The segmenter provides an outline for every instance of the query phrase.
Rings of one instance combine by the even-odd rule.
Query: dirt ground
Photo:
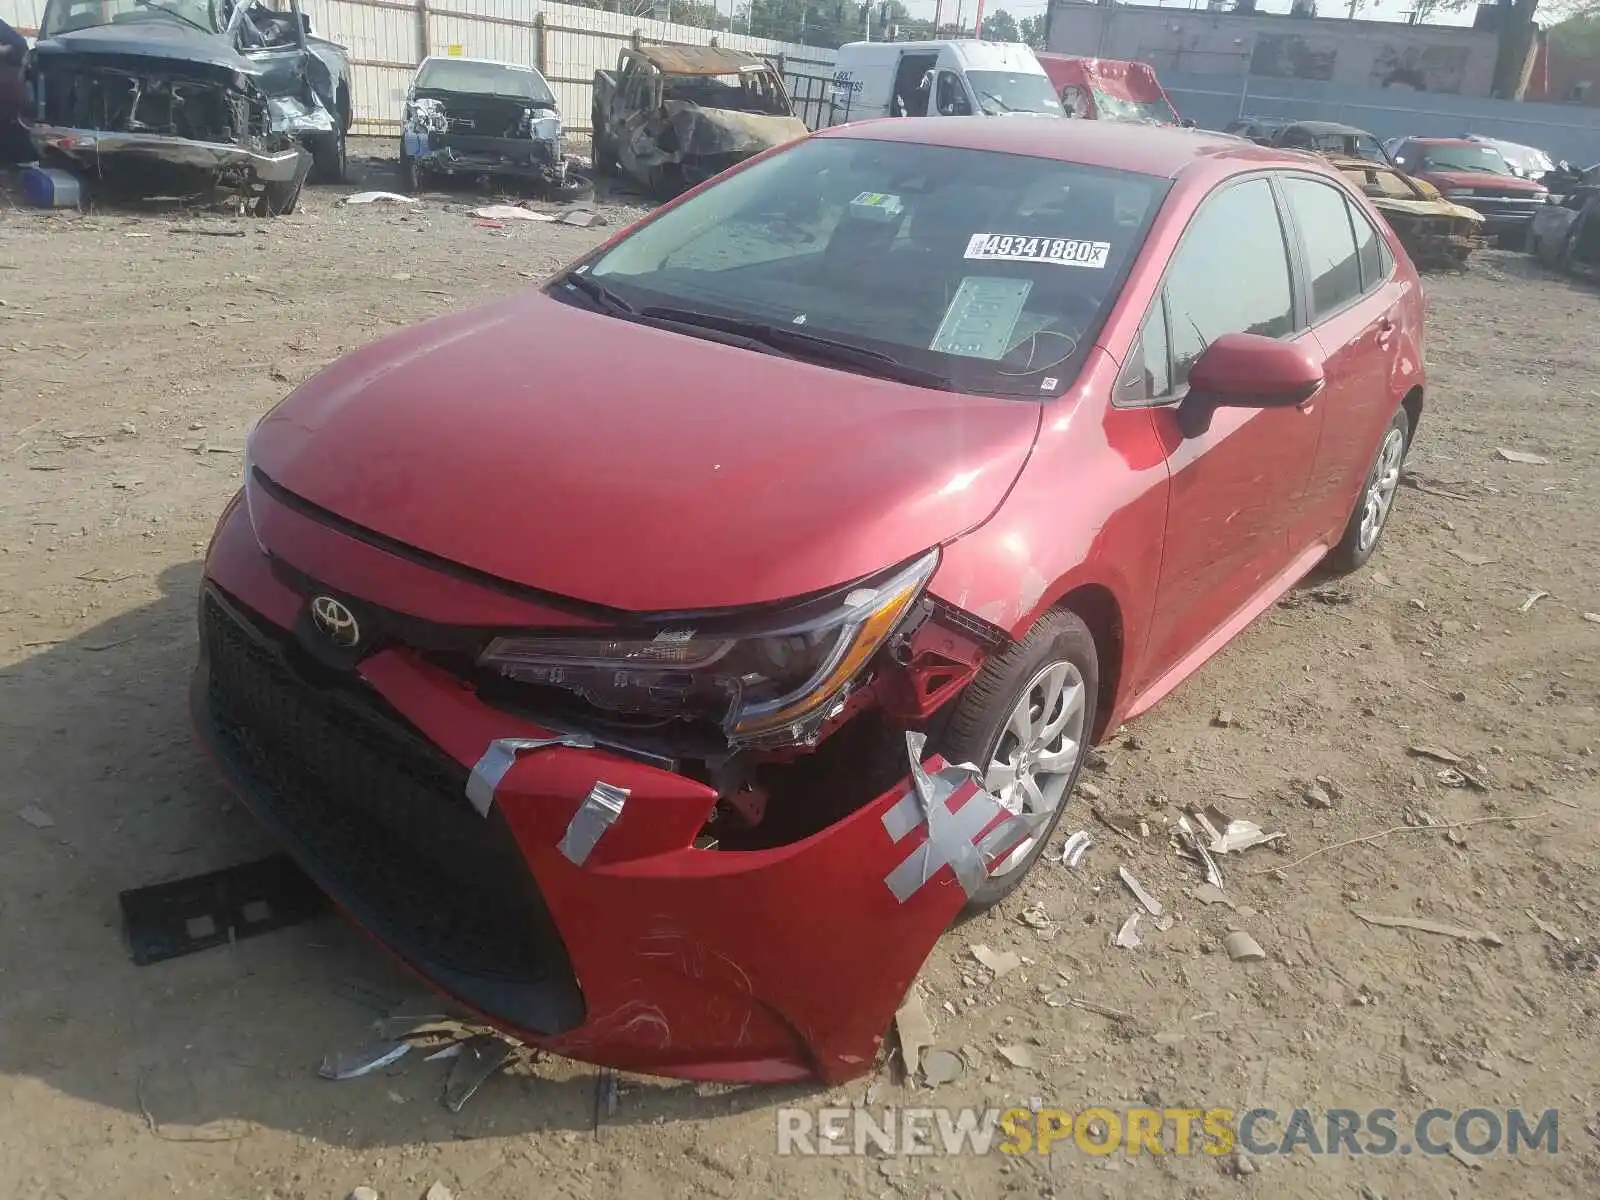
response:
[[[1430,278],[1432,392],[1393,523],[1372,567],[1348,582],[1296,591],[1155,712],[1112,740],[1085,785],[1108,811],[1144,817],[1152,835],[1130,841],[1094,821],[1083,798],[1061,829],[1091,828],[1096,842],[1077,871],[1046,861],[1003,909],[948,934],[921,979],[940,1045],[972,1056],[965,1075],[930,1092],[880,1076],[842,1088],[734,1089],[625,1078],[616,1110],[594,1127],[595,1072],[550,1058],[491,1081],[458,1116],[438,1103],[444,1065],[407,1059],[387,1074],[337,1084],[316,1076],[322,1054],[363,1042],[375,1005],[415,990],[369,944],[334,917],[156,966],[134,968],[119,930],[118,891],[227,865],[270,849],[192,746],[185,708],[200,557],[213,522],[237,483],[247,423],[321,366],[390,329],[530,285],[639,210],[607,205],[609,229],[475,225],[464,197],[405,208],[338,206],[339,189],[313,189],[298,214],[271,222],[173,213],[40,214],[0,203],[0,1175],[9,1197],[343,1197],[358,1184],[410,1199],[441,1181],[458,1197],[835,1196],[1309,1197],[1592,1196],[1600,1193],[1600,978],[1595,969],[1600,903],[1600,619],[1600,407],[1594,288],[1551,277],[1518,255],[1486,252],[1465,275]],[[864,1102],[876,1105],[1027,1105],[1396,1109],[1404,1122],[1429,1107],[1560,1109],[1555,1156],[1274,1158],[1089,1156],[1065,1144],[1046,1157],[778,1158],[775,1107]],[[1222,862],[1233,910],[1190,898],[1198,878],[1164,833],[1181,804],[1214,804],[1289,836]],[[1130,951],[1109,941],[1136,906],[1116,877],[1127,866],[1177,919]],[[1499,934],[1499,946],[1362,923],[1353,911],[1430,918]],[[1488,790],[1445,786],[1418,743],[1453,750]],[[1347,839],[1426,820],[1480,824],[1393,836],[1296,860]],[[967,947],[978,942],[1029,960],[997,980],[976,965]],[[1233,926],[1253,934],[1267,959],[1234,963],[1220,945]],[[1046,1004],[1042,994],[1061,988],[1131,1019]],[[1029,1046],[1036,1068],[1011,1066],[999,1046]],[[1499,447],[1541,455],[1540,464],[1502,461]],[[1328,806],[1304,796],[1318,775]]]

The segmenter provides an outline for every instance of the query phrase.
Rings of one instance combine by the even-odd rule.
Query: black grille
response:
[[[261,819],[285,841],[307,872],[399,955],[470,1002],[527,1030],[554,1033],[581,1023],[582,1002],[564,947],[498,808],[482,818],[465,799],[466,770],[435,748],[354,677],[332,672],[308,659],[295,643],[253,626],[248,615],[207,591],[201,607],[203,727]]]

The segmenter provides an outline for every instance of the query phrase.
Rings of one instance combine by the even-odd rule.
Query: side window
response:
[[[1205,202],[1190,223],[1167,272],[1166,289],[1173,370],[1172,389],[1186,383],[1189,367],[1211,341],[1228,332],[1247,332],[1278,338],[1292,334],[1294,325],[1289,263],[1281,224],[1271,185],[1260,177],[1222,189]]]
[[[1168,338],[1164,306],[1159,295],[1141,328],[1141,342],[1144,360],[1145,397],[1152,399],[1166,395],[1172,390]]]
[[[1366,214],[1354,204],[1349,204],[1350,217],[1355,230],[1361,282],[1364,291],[1372,290],[1388,276],[1389,268],[1387,256],[1383,253],[1379,234]]]
[[[971,115],[971,108],[960,77],[952,71],[942,70],[938,73],[936,88],[938,113],[948,116]]]
[[[1361,274],[1349,208],[1342,193],[1329,185],[1303,178],[1287,177],[1282,180],[1286,197],[1301,234],[1311,281],[1312,321],[1329,314],[1360,296],[1362,289]]]

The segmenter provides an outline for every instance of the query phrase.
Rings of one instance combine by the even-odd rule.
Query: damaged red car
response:
[[[902,119],[835,128],[748,161],[623,231],[539,287],[393,335],[337,362],[268,412],[248,436],[244,487],[224,513],[205,562],[193,704],[199,734],[253,811],[356,923],[432,984],[527,1044],[624,1070],[725,1081],[842,1080],[870,1069],[898,1004],[943,930],[1015,889],[1066,811],[1087,746],[1161,699],[1316,564],[1358,568],[1378,545],[1423,402],[1422,291],[1405,253],[1362,196],[1322,163],[1215,135],[1084,122]]]

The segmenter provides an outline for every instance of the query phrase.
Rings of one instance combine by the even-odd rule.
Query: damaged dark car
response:
[[[353,118],[346,49],[310,33],[310,24],[296,0],[285,11],[228,0],[49,0],[27,68],[25,120],[40,159],[144,194],[195,193],[216,189],[243,197],[261,217],[293,211],[305,181],[339,182],[345,175],[345,140]]]
[[[422,61],[407,93],[399,161],[408,189],[415,192],[438,176],[509,177],[559,189],[569,182],[563,129],[556,99],[543,75],[532,67],[480,59],[432,56]]]

